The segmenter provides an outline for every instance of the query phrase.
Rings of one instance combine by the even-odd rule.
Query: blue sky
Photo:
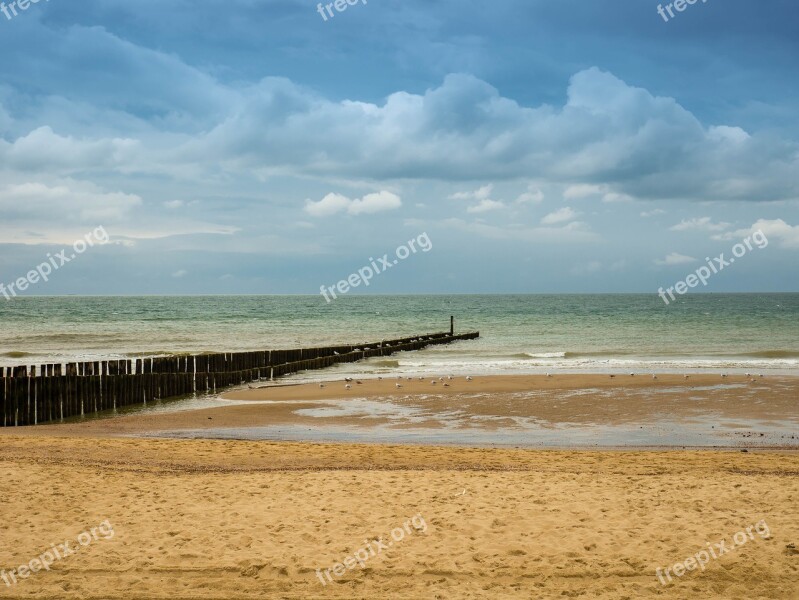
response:
[[[425,231],[434,247],[374,280],[367,293],[652,292],[676,282],[758,229],[768,237],[768,246],[750,252],[697,291],[796,291],[799,272],[799,79],[797,75],[799,7],[793,1],[700,0],[665,22],[652,0],[498,0],[491,2],[440,0],[368,0],[323,21],[314,2],[302,0],[153,1],[47,0],[0,21],[0,282],[11,283],[60,249],[101,225],[111,237],[27,291],[36,294],[316,293]]]

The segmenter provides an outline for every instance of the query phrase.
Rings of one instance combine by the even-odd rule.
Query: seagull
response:
[[[684,375],[684,379],[687,379],[685,380],[689,379],[689,375]]]
[[[379,375],[378,380],[382,380],[383,378],[384,377],[380,376]]]
[[[449,380],[453,380],[455,378],[451,375],[449,375],[447,379]]]
[[[445,387],[449,387],[451,386],[447,383],[444,383],[443,386]]]
[[[347,382],[350,382],[354,380],[350,377],[345,377],[345,379],[343,379]]]
[[[746,378],[747,377],[751,377],[751,374],[749,373],[745,373]]]
[[[421,381],[425,378],[420,376],[419,379]]]
[[[762,378],[765,376],[762,374],[757,375],[761,378]]]
[[[471,381],[474,379],[470,376],[467,376],[466,379],[467,381]]]
[[[439,381],[444,381],[444,377],[439,377]]]
[[[437,382],[434,380],[432,380],[431,383],[432,385],[436,385]]]
[[[552,376],[551,374],[547,372],[546,375],[546,377],[552,377]]]
[[[615,375],[611,374],[610,377],[611,378],[615,378]]]
[[[727,374],[721,374],[722,379],[723,378],[727,378]]]
[[[335,351],[332,353],[337,356],[339,355],[339,352]]]
[[[399,389],[403,387],[401,384],[398,383],[394,385],[397,387],[395,388]]]
[[[325,385],[321,383],[319,385],[320,388],[325,388]]]
[[[653,380],[657,380],[657,375],[654,375],[653,373],[652,378]]]
[[[634,373],[630,373],[630,376],[635,376],[635,374]]]
[[[351,385],[350,384],[346,384],[345,387],[345,389],[351,389]]]
[[[360,381],[356,381],[356,385],[357,384],[361,385],[363,383]]]

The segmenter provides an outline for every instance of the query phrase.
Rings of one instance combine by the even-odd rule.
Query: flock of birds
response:
[[[436,385],[440,383],[445,387],[450,387],[450,382],[456,378],[452,375],[431,380],[430,385]],[[345,389],[352,389],[353,382],[357,385],[363,385],[362,381],[354,379],[350,377],[344,377]],[[406,377],[398,376],[396,380],[400,380],[394,385],[398,389],[402,389],[403,385],[399,381],[405,380],[409,381],[413,381],[413,377]],[[750,373],[744,373],[751,383],[756,381],[755,377],[764,378],[763,374],[754,375]],[[473,376],[466,376],[465,381],[473,381]],[[544,375],[550,379],[554,375],[548,372]],[[652,380],[658,380],[657,374],[652,374]],[[326,388],[326,383],[320,383],[319,388]],[[691,375],[683,375],[685,381],[689,379]],[[728,374],[722,373],[721,378],[728,378]],[[417,379],[424,382],[425,377],[421,376]],[[636,373],[632,372],[628,375],[632,377],[636,376]],[[612,379],[616,377],[615,373],[608,376]],[[383,376],[376,378],[383,381]]]
[[[745,373],[745,376],[749,379],[750,383],[755,381],[754,377],[756,377],[750,373]],[[720,378],[728,378],[728,374],[722,373]],[[652,374],[652,379],[657,380],[658,378],[656,374]],[[683,376],[686,380],[690,378],[690,375],[685,374]],[[765,376],[762,374],[758,374],[757,377],[762,378]],[[610,378],[614,378],[617,376],[611,373]],[[635,376],[635,373],[630,373],[630,376]],[[547,375],[548,377],[552,377],[548,372]]]
[[[441,383],[443,387],[450,387],[449,382],[456,378],[452,375],[448,375],[446,378],[442,377],[430,380],[430,385],[437,385]],[[353,382],[357,385],[363,385],[363,381],[353,379],[352,377],[344,377],[344,389],[351,390]],[[400,375],[396,377],[398,381],[394,385],[398,390],[402,388],[402,384],[398,382],[404,380],[413,381],[413,377],[403,377]],[[755,377],[761,378],[765,376],[759,372],[756,376],[749,373],[744,373],[751,383],[756,381]],[[726,373],[722,373],[720,378],[725,379],[730,376]],[[468,381],[473,381],[472,375],[468,375],[464,378]],[[691,375],[683,375],[683,379],[690,379]],[[657,375],[653,373],[651,379],[658,379]],[[326,387],[324,383],[320,383],[318,387],[322,388]],[[552,373],[547,373],[546,377],[553,377]],[[419,381],[424,381],[426,377],[419,377]],[[615,379],[616,375],[611,374],[609,378]],[[635,377],[636,373],[630,373],[630,377]],[[382,380],[382,377],[378,377],[378,380]]]
[[[434,385],[441,383],[443,387],[450,387],[449,381],[452,381],[456,378],[452,375],[431,380],[429,384]],[[345,389],[352,389],[352,384],[361,385],[364,383],[360,380],[356,380],[350,377],[344,377]],[[395,384],[396,389],[400,389],[404,386],[399,381],[405,380],[409,381],[413,381],[413,377],[406,377],[398,376],[396,380],[400,380]],[[473,381],[473,376],[466,376],[465,381]],[[326,388],[326,383],[320,383],[319,388]],[[417,380],[424,381],[425,377],[421,376]],[[376,378],[379,380],[383,380],[383,376]]]

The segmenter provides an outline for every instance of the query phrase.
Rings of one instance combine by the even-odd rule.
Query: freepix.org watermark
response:
[[[15,0],[7,4],[4,2],[0,2],[0,11],[9,21],[20,14],[19,11],[23,12],[28,10],[32,4],[37,4],[42,0]],[[50,0],[44,0],[48,2]]]
[[[428,252],[433,248],[432,243],[427,233],[424,232],[417,237],[398,247],[395,252],[395,259],[391,259],[388,253],[376,260],[370,256],[370,264],[361,268],[357,272],[350,275],[344,280],[339,281],[335,286],[320,286],[320,293],[328,303],[337,298],[336,292],[342,295],[348,293],[350,289],[358,287],[362,284],[369,287],[371,278],[388,270],[418,251]]]
[[[661,4],[658,4],[657,11],[659,15],[663,18],[666,23],[676,16],[675,11],[679,13],[685,11],[688,6],[696,4],[699,0],[674,0],[674,2],[668,3],[665,7]],[[707,0],[701,0],[703,4],[707,2]]]
[[[103,244],[109,242],[109,236],[103,226],[99,226],[94,231],[87,234],[82,238],[74,241],[71,254],[68,249],[64,249],[53,256],[50,252],[47,256],[48,260],[40,264],[24,276],[9,284],[0,283],[0,293],[8,300],[17,296],[17,292],[23,292],[40,281],[47,282],[51,274],[76,258],[97,242]]]
[[[741,258],[748,252],[753,250],[753,243],[759,250],[768,246],[768,240],[763,231],[759,230],[733,246],[732,251],[733,256],[726,260],[724,252],[712,259],[706,256],[707,267],[704,265],[688,276],[682,281],[677,282],[674,286],[665,289],[659,288],[658,295],[662,298],[666,305],[670,304],[669,297],[672,301],[676,300],[674,292],[680,295],[687,293],[688,289],[696,287],[701,282],[705,287],[711,276],[718,273],[735,262],[736,258]]]
[[[683,561],[664,569],[656,568],[656,575],[663,587],[672,582],[671,571],[676,577],[681,577],[687,572],[700,568],[703,572],[711,559],[716,559],[746,544],[748,540],[754,540],[753,529],[763,539],[770,537],[770,530],[764,519],[756,524],[748,527],[743,531],[737,532],[733,537],[733,543],[728,547],[726,540],[713,544],[706,542],[707,549],[703,549]]]
[[[334,2],[324,5],[320,2],[317,6],[317,11],[321,16],[325,22],[328,21],[328,16],[332,19],[335,15],[333,11],[334,7],[337,13],[344,12],[349,6],[353,6],[360,3],[366,5],[368,0],[335,0]]]
[[[114,536],[115,532],[109,520],[105,520],[97,526],[81,533],[77,537],[77,545],[73,545],[73,540],[67,540],[60,544],[53,544],[39,556],[22,565],[8,572],[4,570],[0,572],[0,577],[8,588],[17,583],[19,579],[26,579],[33,574],[43,570],[49,571],[54,562],[68,557],[76,553],[82,548],[99,539],[108,540]]]
[[[427,524],[420,513],[404,523],[402,527],[397,527],[391,531],[391,539],[385,542],[383,537],[372,540],[364,540],[364,546],[351,555],[346,557],[341,563],[337,563],[330,568],[325,570],[317,569],[316,574],[321,583],[325,586],[334,581],[332,576],[341,577],[348,571],[357,567],[364,569],[367,561],[388,549],[396,542],[402,541],[406,535],[411,535],[414,531],[423,533],[427,532]]]

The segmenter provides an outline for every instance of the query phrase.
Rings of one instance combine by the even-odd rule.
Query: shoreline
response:
[[[799,411],[794,398],[799,397],[799,377],[745,378],[734,374],[722,379],[719,375],[659,375],[656,380],[646,376],[560,375],[551,376],[511,376],[435,378],[403,377],[318,383],[280,382],[274,385],[249,384],[205,399],[175,400],[120,415],[82,421],[0,430],[0,435],[87,437],[139,436],[144,437],[239,439],[319,443],[379,443],[459,447],[510,447],[576,449],[768,448],[792,451],[799,448]]]

